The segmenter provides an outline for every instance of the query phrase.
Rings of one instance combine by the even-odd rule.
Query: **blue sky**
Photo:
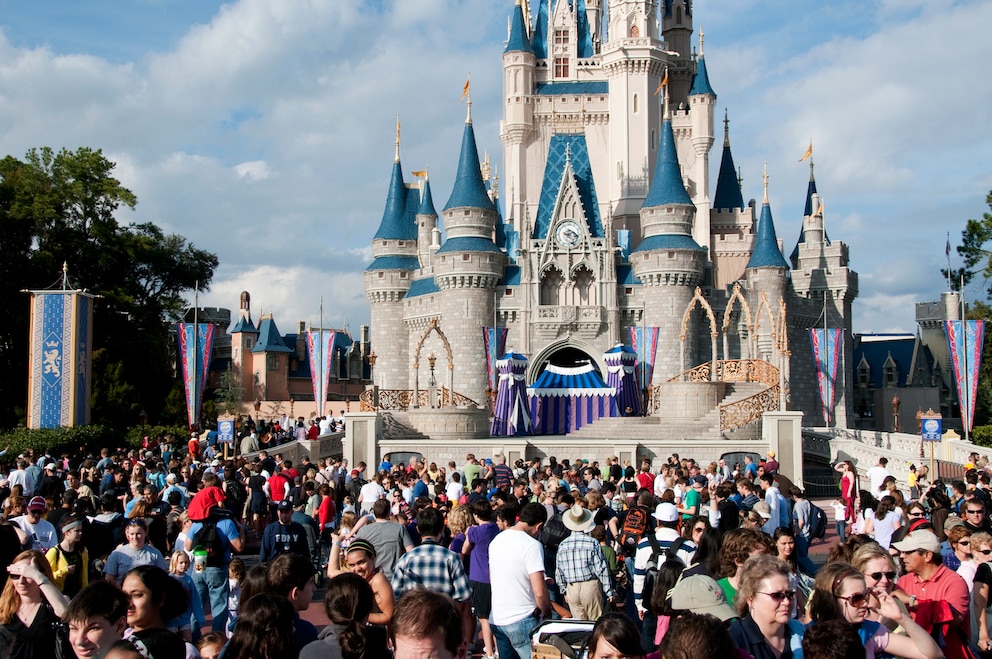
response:
[[[221,267],[201,303],[236,308],[240,290],[251,291],[254,315],[271,311],[284,332],[300,321],[316,322],[320,297],[324,299],[325,323],[357,329],[369,316],[360,274],[371,259],[369,241],[381,216],[392,161],[395,116],[403,120],[402,162],[407,173],[429,164],[435,201],[447,200],[458,154],[464,110],[457,102],[466,73],[472,73],[475,126],[479,147],[499,163],[500,57],[512,0],[380,0],[369,2],[330,0],[257,0],[21,1],[0,0],[0,153],[21,156],[31,147],[98,147],[118,163],[117,176],[139,196],[138,208],[121,214],[120,221],[153,221],[220,255]],[[984,67],[992,60],[992,44],[984,33],[992,21],[992,3],[975,0],[695,0],[694,23],[705,30],[705,58],[719,109],[728,108],[735,161],[743,172],[745,199],[761,197],[761,165],[769,163],[771,208],[787,256],[798,238],[808,167],[797,162],[811,137],[828,234],[849,244],[852,267],[860,273],[860,295],[854,306],[855,332],[913,331],[914,302],[938,299],[947,231],[956,245],[967,217],[980,217],[992,185],[990,119],[992,92]],[[967,294],[982,294],[978,283]]]

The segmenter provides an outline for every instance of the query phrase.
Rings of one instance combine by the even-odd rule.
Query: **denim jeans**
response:
[[[507,625],[492,625],[497,651],[500,659],[531,659],[531,632],[538,626],[540,621],[531,615],[521,620]]]
[[[203,604],[204,612],[209,606],[212,616],[212,631],[225,632],[228,616],[228,600],[229,592],[228,569],[220,567],[206,567],[204,572],[193,572],[192,578]]]
[[[799,567],[802,571],[811,576],[815,576],[818,568],[808,557],[810,539],[801,533],[797,533],[795,537],[795,549]]]

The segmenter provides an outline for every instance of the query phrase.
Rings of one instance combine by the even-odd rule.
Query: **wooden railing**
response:
[[[374,405],[373,392],[370,388],[359,394],[360,410],[366,412],[380,410],[406,410],[413,406],[414,400],[414,390],[379,389],[379,403],[378,408]],[[475,401],[457,392],[453,392],[445,387],[439,387],[438,391],[441,404],[445,406],[468,407],[479,407]],[[429,390],[419,390],[416,402],[421,407],[430,407]]]

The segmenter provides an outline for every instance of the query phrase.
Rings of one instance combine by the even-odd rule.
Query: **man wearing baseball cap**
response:
[[[670,599],[672,609],[678,611],[688,611],[698,614],[707,614],[712,615],[724,622],[740,617],[728,603],[723,589],[711,577],[704,575],[693,575],[682,579],[677,583],[672,591]]]
[[[898,585],[910,598],[909,609],[915,622],[929,631],[937,624],[945,623],[944,636],[949,642],[947,657],[964,655],[952,653],[950,645],[958,636],[947,632],[959,628],[967,639],[970,633],[970,598],[968,586],[963,578],[939,562],[937,558],[940,553],[940,541],[932,531],[923,529],[912,532],[901,541],[891,545],[900,552],[906,572],[898,581]],[[940,613],[941,602],[946,602],[953,610],[953,620],[947,621]]]
[[[277,520],[269,524],[264,531],[259,554],[259,562],[267,562],[284,553],[295,553],[309,558],[310,550],[306,532],[301,524],[292,520],[293,510],[291,502],[287,499],[283,499],[276,505],[277,511]]]
[[[21,528],[28,537],[28,548],[46,553],[49,549],[58,544],[58,538],[54,526],[42,517],[48,508],[45,499],[39,496],[35,496],[29,501],[26,514],[12,519],[11,522]]]
[[[679,560],[686,566],[690,564],[697,547],[693,543],[681,537],[677,529],[679,511],[673,503],[664,502],[658,504],[653,514],[657,527],[652,536],[650,532],[645,533],[639,542],[634,557],[634,569],[633,588],[635,605],[642,618],[646,609],[642,601],[645,576],[652,559],[658,567],[666,561],[668,555]]]

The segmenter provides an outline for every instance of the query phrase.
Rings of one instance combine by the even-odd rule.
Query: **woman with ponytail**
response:
[[[372,587],[360,575],[349,573],[343,573],[329,580],[325,599],[325,610],[331,623],[323,629],[317,641],[307,644],[300,653],[300,659],[369,659],[389,656],[385,631],[382,627],[366,625],[374,602]]]

